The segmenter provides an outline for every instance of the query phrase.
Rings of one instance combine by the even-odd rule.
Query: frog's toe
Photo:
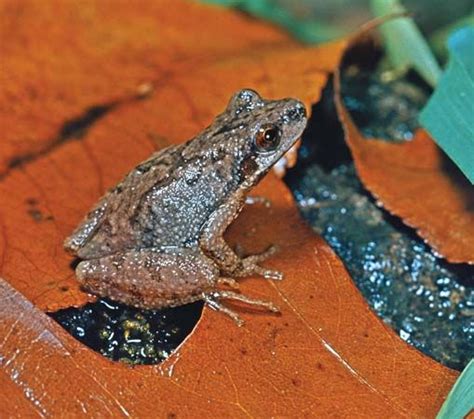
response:
[[[279,271],[275,270],[266,269],[264,268],[259,266],[255,266],[253,272],[257,274],[262,276],[267,279],[280,280],[282,280],[284,277],[283,273]]]
[[[278,251],[278,246],[270,246],[267,250],[259,254],[253,255],[246,257],[241,260],[241,265],[238,270],[233,274],[238,277],[256,275],[254,274],[260,275],[268,279],[272,279],[279,280],[283,279],[283,274],[279,271],[267,269],[260,266],[258,264],[273,255]]]
[[[244,322],[237,313],[223,305],[215,296],[211,295],[205,295],[204,297],[204,301],[206,302],[209,307],[226,315],[232,319],[239,327],[243,325],[245,323]]]
[[[204,294],[203,297],[204,301],[213,309],[221,312],[232,318],[236,322],[238,326],[242,326],[245,322],[235,312],[222,304],[220,300],[222,299],[226,299],[238,301],[258,307],[264,308],[275,313],[279,313],[280,311],[278,307],[269,301],[259,300],[231,291],[221,290],[217,290]]]
[[[218,284],[228,286],[234,289],[239,289],[239,284],[234,278],[226,277],[220,277],[217,281]]]
[[[273,312],[280,312],[279,308],[271,302],[262,300],[254,299],[245,295],[232,291],[222,290],[213,291],[206,295],[210,298],[215,300],[226,299],[238,301],[251,305],[264,308]]]
[[[261,262],[267,259],[277,253],[279,249],[277,245],[271,245],[270,247],[265,250],[265,251],[258,254],[248,256],[243,259],[245,263],[250,264],[256,264]]]
[[[237,244],[234,249],[234,250],[238,257],[245,261],[249,264],[256,264],[265,260],[277,253],[279,251],[279,247],[277,245],[273,245],[269,246],[266,250],[260,253],[251,255],[245,256],[245,250],[241,245]]]
[[[236,277],[245,277],[254,275],[258,275],[262,276],[267,279],[281,280],[284,277],[282,273],[276,270],[267,269],[251,262],[245,258],[242,262],[242,265],[232,274]]]

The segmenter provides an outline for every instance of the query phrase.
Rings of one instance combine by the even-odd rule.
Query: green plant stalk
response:
[[[394,71],[398,73],[402,73],[412,68],[429,84],[434,87],[437,83],[441,74],[441,70],[428,44],[418,28],[412,18],[407,17],[388,22],[381,26],[380,30],[384,39],[387,54]],[[398,0],[371,0],[371,8],[374,15],[379,17],[394,13],[406,12],[405,9]]]

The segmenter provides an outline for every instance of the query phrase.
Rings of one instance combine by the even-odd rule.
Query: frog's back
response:
[[[158,184],[151,188],[141,201],[133,221],[133,228],[137,235],[138,246],[143,248],[156,247],[192,247],[196,245],[203,225],[224,199],[231,191],[235,187],[234,182],[232,159],[225,157],[217,162],[212,160],[212,156],[204,153],[178,165],[173,171],[168,182]]]
[[[131,171],[122,182],[106,195],[102,201],[101,209],[94,209],[68,241],[80,236],[83,243],[78,249],[71,249],[82,259],[97,258],[129,249],[176,247],[191,247],[196,244],[202,226],[232,187],[232,161],[227,161],[225,156],[218,161],[209,153],[186,153],[186,148],[193,147],[191,142],[183,145],[169,148],[157,153]],[[85,240],[84,231],[90,232]]]
[[[66,239],[65,244],[66,249],[82,258],[94,258],[114,253],[124,248],[133,248],[134,236],[131,226],[131,220],[143,193],[158,184],[164,183],[176,166],[176,158],[182,146],[174,146],[159,151],[133,169],[124,179],[104,196],[99,202],[87,215],[72,234]]]

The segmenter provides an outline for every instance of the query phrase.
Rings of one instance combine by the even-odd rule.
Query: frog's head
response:
[[[306,126],[307,118],[305,106],[299,101],[294,99],[264,100],[254,91],[250,89],[244,89],[235,94],[230,101],[225,114],[230,119],[235,130],[233,138],[238,144],[233,143],[239,150],[240,157],[237,163],[240,169],[241,187],[248,189],[255,185],[261,178],[295,143],[300,137]]]

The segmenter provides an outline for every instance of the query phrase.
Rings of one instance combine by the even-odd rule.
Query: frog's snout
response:
[[[307,114],[305,106],[300,102],[298,101],[292,101],[292,103],[288,110],[286,111],[286,115],[289,120],[295,122],[297,122],[303,120],[307,118]]]

